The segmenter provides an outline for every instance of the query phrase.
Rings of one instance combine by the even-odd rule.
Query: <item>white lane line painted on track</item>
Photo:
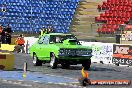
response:
[[[36,83],[42,83],[39,81],[32,81]]]
[[[14,82],[10,81],[8,81],[6,82],[12,84]]]
[[[52,84],[54,82],[49,82],[47,83]]]
[[[22,82],[13,82],[13,84],[22,84]]]
[[[57,83],[47,82],[50,84],[54,84],[61,85],[68,86],[76,88],[82,88],[84,87],[74,84],[62,83]]]
[[[21,86],[28,86],[29,87],[33,85],[25,84],[21,84]]]
[[[8,81],[4,79],[4,80],[1,81],[7,82]]]
[[[25,80],[19,80],[17,81],[23,82]]]
[[[45,74],[45,75],[57,77],[61,77],[74,80],[79,80],[75,78],[66,77],[64,76],[60,76],[49,74]]]
[[[28,87],[33,85],[26,84],[22,84],[24,83],[17,81],[19,82],[14,81],[16,82],[9,80],[3,80],[2,79],[3,83],[7,83],[12,84],[23,86],[27,86]]]

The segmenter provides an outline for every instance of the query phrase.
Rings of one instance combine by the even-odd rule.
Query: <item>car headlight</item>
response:
[[[91,54],[92,53],[92,49],[88,49],[87,51],[86,49],[84,53],[87,55]]]
[[[79,55],[87,55],[91,54],[92,51],[90,50],[85,49],[87,50],[78,50],[77,53]]]
[[[59,55],[64,55],[65,54],[65,50],[64,49],[60,49],[59,51]]]
[[[69,49],[60,49],[59,51],[59,55],[69,55],[76,54],[73,50]]]

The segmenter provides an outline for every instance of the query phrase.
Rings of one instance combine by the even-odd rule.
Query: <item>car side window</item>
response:
[[[41,37],[38,41],[39,44],[43,44],[43,40],[45,39],[44,35],[43,37]]]
[[[44,43],[44,44],[48,44],[49,42],[49,36],[45,36]]]
[[[48,42],[52,43],[55,43],[55,36],[50,36],[50,41]]]
[[[49,36],[44,36],[40,38],[38,42],[40,44],[48,44],[49,40]]]

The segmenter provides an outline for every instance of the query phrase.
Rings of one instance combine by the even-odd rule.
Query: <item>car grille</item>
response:
[[[61,55],[74,56],[78,56],[87,55],[91,55],[92,51],[91,49],[87,50],[89,49],[61,49],[59,53]]]

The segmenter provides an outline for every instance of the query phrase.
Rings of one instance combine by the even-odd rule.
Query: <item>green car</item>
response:
[[[82,65],[85,69],[89,69],[91,64],[91,59],[90,59],[92,56],[92,49],[90,47],[84,46],[81,45],[74,35],[70,34],[56,33],[48,33],[50,34],[46,34],[40,37],[37,42],[32,45],[29,49],[30,54],[33,58],[33,64],[36,66],[41,66],[43,62],[44,63],[50,63],[50,67],[53,69],[57,68],[57,65],[60,64],[61,64],[63,68],[67,68],[71,66],[69,65],[73,65],[82,64]]]

